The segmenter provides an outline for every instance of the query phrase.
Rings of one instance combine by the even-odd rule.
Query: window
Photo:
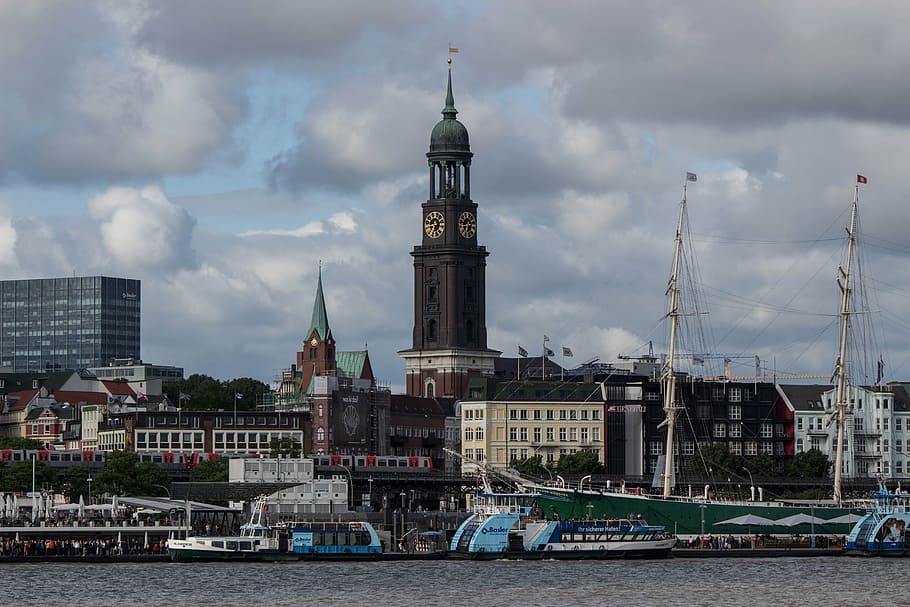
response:
[[[682,446],[682,451],[683,455],[690,456],[694,455],[695,450],[694,447],[694,442],[690,441],[683,441]]]
[[[600,428],[596,427],[592,429],[592,439],[595,443],[600,441]]]
[[[577,428],[573,427],[569,429],[569,440],[573,442],[577,441]]]
[[[801,417],[797,417],[797,430],[802,432],[803,428],[803,418]]]
[[[889,450],[889,439],[884,439],[883,442],[883,452],[888,454]]]
[[[592,413],[592,420],[596,420],[594,421],[600,420],[600,410],[593,410]]]
[[[482,448],[476,450],[475,459],[479,462],[483,462],[484,460],[484,451]]]
[[[546,429],[546,439],[548,442],[552,442],[555,440],[554,437],[554,428],[550,427],[549,427],[547,428]]]
[[[742,420],[742,405],[729,405],[728,410],[728,418],[731,420]]]
[[[895,432],[902,432],[902,419],[900,418],[895,418],[894,422]]]
[[[883,430],[888,431],[889,429],[889,418],[884,418],[883,421]]]
[[[542,419],[541,410],[537,409],[536,408],[533,412],[533,418],[535,421],[539,421]]]
[[[316,437],[318,442],[324,442],[325,438],[325,430],[322,428],[318,428],[316,433]]]
[[[520,440],[523,441],[528,441],[528,429],[527,427],[523,427],[521,428],[520,429]]]
[[[803,450],[803,439],[799,437],[796,441],[796,451],[798,452],[802,452]]]
[[[858,432],[862,432],[863,430],[864,423],[863,422],[863,418],[855,418],[854,421],[854,430]]]
[[[559,440],[562,441],[566,441],[567,439],[567,429],[565,428],[560,428],[559,431]]]
[[[480,441],[484,440],[484,431],[483,427],[477,427],[475,433],[476,440]],[[423,430],[427,430],[426,428]]]
[[[512,441],[517,441],[518,439],[518,429],[512,426],[509,430],[509,440]]]
[[[714,432],[713,436],[716,438],[724,438],[726,435],[726,424],[720,423],[714,423]]]
[[[580,411],[580,419],[583,420],[588,420],[589,418],[589,413],[587,409],[584,409]]]
[[[902,470],[902,462],[900,461],[896,461],[894,466],[895,474],[899,475],[903,473]]]
[[[769,455],[773,455],[773,443],[769,441],[762,441],[761,446],[761,453]]]
[[[562,422],[563,421],[567,419],[567,414],[566,410],[560,410],[559,413],[559,418]]]
[[[464,440],[467,441],[472,441],[474,440],[474,436],[473,429],[471,428],[466,428],[464,432]]]
[[[513,409],[509,411],[509,419],[512,420],[518,420],[518,411]]]
[[[745,446],[745,456],[755,456],[757,453],[757,446],[755,441],[746,441]]]
[[[734,441],[729,443],[728,448],[730,453],[734,455],[741,455],[742,451],[742,445],[739,441]]]
[[[761,438],[773,438],[773,423],[763,422],[760,428],[760,434]]]
[[[589,441],[589,429],[586,427],[582,427],[580,430],[580,439],[583,444],[588,443]]]
[[[555,414],[554,410],[547,410],[546,413],[546,419],[549,421],[553,421],[555,418]]]
[[[714,387],[712,390],[712,400],[720,401],[724,399],[724,391],[722,387]]]
[[[536,426],[533,430],[533,439],[535,443],[537,443],[541,442],[541,428]]]
[[[742,402],[742,392],[741,388],[737,387],[731,387],[729,394],[729,402]]]
[[[653,456],[657,456],[661,455],[663,451],[662,447],[662,443],[658,441],[651,441],[649,444],[649,454]]]

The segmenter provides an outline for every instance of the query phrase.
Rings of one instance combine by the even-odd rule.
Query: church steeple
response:
[[[429,149],[426,155],[429,171],[429,197],[422,205],[422,241],[413,250],[415,279],[413,343],[410,349],[399,352],[407,366],[407,394],[415,396],[443,396],[460,398],[470,377],[493,374],[494,360],[501,353],[488,348],[485,318],[485,259],[488,254],[484,246],[478,244],[477,204],[471,198],[471,153],[468,129],[458,120],[454,100],[450,58],[448,67],[446,96],[442,116],[431,132]]]
[[[315,330],[316,336],[320,341],[326,341],[331,335],[324,298],[321,274],[321,263],[319,264],[317,287],[310,326],[306,334],[307,339],[311,338]]]

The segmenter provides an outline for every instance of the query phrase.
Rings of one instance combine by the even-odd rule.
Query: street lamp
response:
[[[750,482],[751,500],[754,501],[754,495],[755,489],[753,480],[751,472],[747,468],[743,466],[742,469],[747,472],[748,476],[749,474]]]
[[[92,477],[89,475],[86,480],[87,480],[88,488],[88,505],[92,505],[92,496],[91,489]]]

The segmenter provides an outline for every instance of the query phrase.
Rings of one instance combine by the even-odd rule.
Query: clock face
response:
[[[445,220],[443,214],[438,211],[432,211],[426,215],[424,225],[425,233],[431,238],[438,238],[443,234],[445,227]]]
[[[458,225],[461,235],[465,238],[472,238],[476,233],[476,220],[473,213],[467,211],[460,214]]]
[[[314,345],[314,347],[318,345],[318,340],[315,336],[314,338],[312,338],[311,342],[310,342],[313,347]]]

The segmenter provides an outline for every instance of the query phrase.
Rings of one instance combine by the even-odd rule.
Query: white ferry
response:
[[[634,514],[622,519],[582,519],[562,520],[553,512],[548,518],[538,505],[536,493],[484,493],[475,497],[472,515],[458,528],[450,544],[450,556],[475,559],[596,559],[625,558],[657,558],[667,556],[678,541],[662,527],[650,525]]]

